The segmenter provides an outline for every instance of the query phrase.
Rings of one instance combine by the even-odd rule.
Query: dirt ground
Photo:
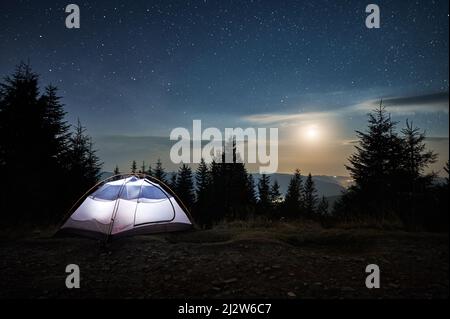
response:
[[[211,230],[124,238],[105,245],[96,240],[81,238],[53,238],[38,234],[28,239],[3,239],[0,243],[0,298],[241,298],[449,298],[449,234],[413,233],[364,229],[355,230],[335,229],[299,229],[291,224],[270,228],[219,228]],[[381,272],[381,289],[367,289],[365,285],[365,269],[368,264],[378,264]],[[67,289],[65,285],[65,267],[69,264],[76,264],[80,267],[81,289]]]

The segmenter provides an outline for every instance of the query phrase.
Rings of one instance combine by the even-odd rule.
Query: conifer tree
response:
[[[303,211],[303,188],[302,177],[299,169],[296,169],[290,181],[285,198],[285,210],[286,217],[298,217]]]
[[[282,195],[280,191],[280,186],[277,180],[275,180],[272,185],[270,191],[270,200],[272,204],[273,205],[277,205],[281,203],[282,201]]]
[[[311,173],[309,173],[304,186],[304,196],[303,194],[304,201],[304,205],[305,213],[309,216],[313,216],[316,210],[317,200],[317,190],[316,190],[314,181],[313,181]]]
[[[170,177],[170,179],[168,183],[168,186],[175,192],[177,192],[177,184],[178,174],[177,172],[173,172]]]
[[[426,137],[425,132],[421,132],[419,128],[414,126],[407,119],[406,123],[406,127],[402,129],[403,139],[402,137],[403,143],[402,143],[404,151],[402,161],[403,167],[405,171],[407,179],[411,187],[410,191],[416,191],[418,186],[421,187],[425,187],[430,185],[434,176],[435,175],[424,175],[425,169],[431,164],[435,163],[438,155],[432,151],[427,150],[425,142]],[[421,185],[417,184],[421,183]]]
[[[70,165],[69,172],[74,183],[71,184],[78,188],[74,191],[78,194],[80,194],[94,185],[98,181],[102,164],[96,154],[96,152],[93,148],[93,144],[91,138],[86,134],[86,130],[78,119],[74,132],[70,138]]]
[[[349,157],[349,163],[346,167],[354,181],[354,185],[348,191],[352,194],[347,194],[348,198],[343,197],[342,200],[351,203],[352,207],[346,206],[346,210],[345,214],[367,214],[379,219],[383,219],[386,215],[392,211],[392,203],[395,199],[395,195],[398,181],[401,175],[401,170],[402,142],[395,132],[396,122],[392,121],[381,101],[379,107],[369,114],[368,127],[366,132],[356,131],[358,138],[358,145],[355,146],[356,152]],[[348,201],[349,197],[353,200]]]
[[[65,120],[66,113],[63,108],[63,104],[60,102],[60,98],[57,94],[57,87],[50,85],[45,88],[44,94],[40,97],[39,102],[43,109],[43,122],[44,138],[49,141],[43,146],[51,159],[56,159],[61,167],[67,164],[63,162],[67,153],[70,135],[69,131],[70,127]],[[53,160],[53,166],[55,163]]]
[[[134,173],[132,174],[136,173],[137,169],[137,164],[135,160],[133,160],[130,168],[131,169],[131,173]]]
[[[255,191],[256,188],[253,176],[252,174],[248,174],[246,191],[248,194],[248,202],[250,206],[252,206],[256,205],[257,201],[256,190]]]
[[[267,174],[262,174],[259,180],[258,185],[258,193],[259,197],[258,202],[259,209],[261,213],[267,213],[269,210],[271,206],[270,195],[270,178]]]
[[[210,179],[210,173],[206,164],[203,158],[201,158],[201,161],[196,171],[195,179],[196,181],[196,195],[197,201],[205,201],[208,195],[207,192],[208,192],[208,188],[211,182]]]
[[[142,165],[141,165],[139,173],[145,174],[146,172],[146,166],[145,161],[142,161]]]
[[[195,196],[194,189],[192,172],[191,168],[187,165],[183,164],[178,171],[176,182],[176,190],[178,195],[186,206],[190,209],[193,205],[195,201]]]
[[[152,177],[153,175],[153,170],[151,166],[152,165],[148,165],[148,167],[145,173],[147,173],[145,174]]]
[[[320,216],[328,216],[329,204],[325,196],[322,196],[322,197],[318,204],[317,209],[317,214]]]
[[[166,173],[162,165],[162,163],[160,159],[158,159],[156,165],[155,169],[153,170],[153,174],[152,176],[158,180],[164,183],[167,183],[166,177]]]

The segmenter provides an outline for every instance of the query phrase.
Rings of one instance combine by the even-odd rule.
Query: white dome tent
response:
[[[70,211],[71,215],[60,228],[59,233],[73,233],[92,237],[109,239],[121,236],[185,230],[192,228],[192,223],[188,211],[181,201],[166,185],[149,176],[138,174],[121,174],[109,178],[93,187],[82,197],[78,201]]]

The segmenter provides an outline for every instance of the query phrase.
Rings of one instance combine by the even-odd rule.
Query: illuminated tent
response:
[[[79,205],[60,229],[60,233],[72,233],[90,236],[107,238],[120,236],[184,230],[191,228],[192,224],[187,209],[183,209],[183,205],[175,195],[171,195],[167,187],[163,187],[161,183],[151,181],[149,178],[133,175],[129,177],[104,183],[85,198],[81,205]]]

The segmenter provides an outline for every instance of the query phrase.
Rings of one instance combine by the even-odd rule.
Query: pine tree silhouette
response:
[[[279,205],[282,201],[282,195],[280,191],[280,186],[277,180],[275,180],[272,185],[270,191],[270,200],[273,206],[274,205]]]
[[[6,78],[0,85],[0,174],[9,181],[7,189],[2,185],[0,191],[0,211],[9,211],[8,206],[13,203],[19,201],[18,194],[26,193],[30,202],[27,210],[14,214],[8,214],[7,219],[37,222],[53,222],[58,220],[73,203],[77,196],[95,183],[98,178],[101,164],[97,156],[90,138],[85,133],[80,123],[73,134],[65,119],[64,107],[57,92],[57,88],[51,85],[47,86],[40,97],[38,88],[39,76],[32,71],[29,64],[20,63],[12,76]],[[31,183],[18,183],[16,176],[24,172]],[[32,155],[34,169],[29,170],[29,159]],[[51,190],[51,196],[47,193]]]
[[[267,174],[262,174],[259,180],[258,185],[258,193],[259,197],[258,202],[258,206],[259,212],[263,214],[267,214],[270,210],[271,209],[270,190],[270,178]]]
[[[187,165],[183,164],[178,171],[176,182],[176,190],[178,195],[186,206],[191,209],[195,201],[194,189],[192,172],[191,168]]]
[[[212,218],[213,218],[212,213],[208,210],[208,206],[210,198],[211,176],[209,169],[203,158],[201,158],[201,161],[196,171],[195,177],[196,193],[196,200],[194,212],[195,217],[197,222],[200,226],[204,226],[208,227],[211,226]]]
[[[93,148],[93,144],[91,138],[86,134],[86,130],[82,125],[79,119],[78,119],[75,131],[70,138],[70,150],[69,152],[71,160],[69,166],[70,166],[69,170],[73,184],[76,188],[75,192],[80,196],[84,192],[91,187],[96,184],[99,178],[102,164],[96,154],[96,152]]]
[[[325,196],[322,196],[321,199],[318,204],[317,209],[317,214],[320,216],[327,216],[329,213],[329,204]]]
[[[168,183],[170,188],[174,191],[177,192],[177,184],[178,174],[177,172],[173,172],[170,177],[170,179]]]
[[[211,182],[210,179],[210,174],[207,166],[203,158],[201,158],[201,161],[196,171],[195,179],[196,181],[196,194],[197,202],[202,202],[206,201],[208,194],[208,188]]]
[[[305,213],[306,215],[311,217],[316,212],[317,198],[317,190],[316,190],[314,181],[313,181],[311,173],[309,173],[304,186],[304,196],[303,194],[304,202],[304,207]]]
[[[424,175],[424,171],[431,164],[435,163],[438,155],[432,151],[427,150],[425,142],[426,137],[425,132],[421,132],[419,128],[414,126],[407,119],[406,123],[406,127],[402,129],[403,139],[403,144],[404,155],[402,159],[402,163],[410,183],[420,183],[426,176],[435,177],[432,175]],[[432,182],[429,179],[428,182]]]
[[[142,161],[142,163],[141,167],[139,171],[139,173],[145,174],[146,172],[146,166],[145,161]]]
[[[145,173],[148,175],[152,177],[153,175],[153,170],[151,166],[152,165],[148,165],[147,171]]]
[[[153,170],[153,174],[152,176],[156,178],[158,180],[164,183],[167,183],[165,170],[164,169],[162,165],[162,163],[160,159],[158,159],[156,165],[155,169]]]
[[[137,164],[135,160],[133,160],[130,168],[132,174],[133,172],[133,174],[136,173],[137,169]]]
[[[379,219],[383,219],[390,211],[392,196],[395,192],[393,188],[396,180],[398,180],[400,172],[401,140],[395,133],[395,127],[397,123],[392,121],[381,101],[379,107],[369,114],[368,127],[366,132],[356,131],[359,140],[357,145],[355,146],[356,152],[349,157],[349,163],[346,167],[354,181],[354,185],[349,191],[356,192],[352,197],[359,200],[359,204],[352,199],[352,207],[345,207],[346,214],[367,214]]]
[[[302,177],[299,169],[296,169],[293,176],[290,181],[285,198],[285,217],[296,218],[300,216],[303,212],[303,186]]]
[[[248,194],[248,202],[250,206],[251,207],[255,206],[257,203],[256,186],[255,185],[254,179],[252,174],[248,174],[246,190],[245,190]]]

